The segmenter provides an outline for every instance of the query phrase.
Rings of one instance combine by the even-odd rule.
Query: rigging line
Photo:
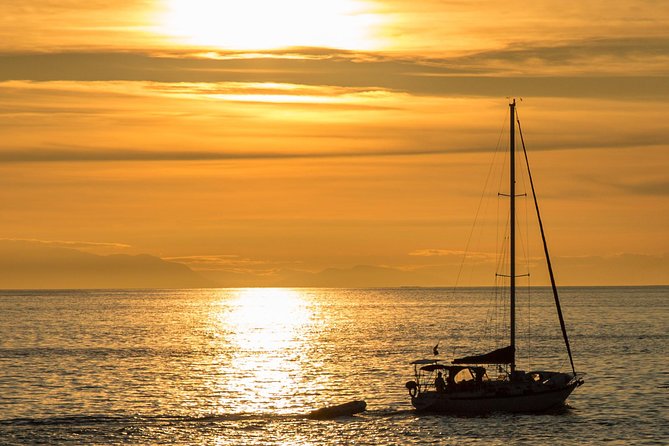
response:
[[[509,304],[510,294],[509,290],[510,274],[510,246],[507,242],[510,237],[510,213],[507,212],[505,216],[505,223],[502,227],[504,228],[501,245],[496,247],[499,253],[497,269],[497,276],[499,280],[498,285],[498,290],[500,298],[500,303],[497,308],[497,327],[498,333],[496,346],[500,348],[503,344],[501,333],[507,333],[509,323],[508,319],[509,313],[505,310]]]
[[[488,336],[487,341],[489,341],[490,349],[500,347],[499,342],[501,329],[501,325],[504,321],[500,314],[500,310],[504,302],[504,295],[499,290],[504,290],[503,285],[506,279],[496,273],[503,273],[501,265],[505,265],[506,251],[506,245],[500,240],[500,236],[505,228],[508,234],[508,214],[505,216],[506,220],[506,225],[501,225],[502,218],[502,214],[500,206],[501,203],[503,175],[500,174],[497,189],[496,212],[495,251],[496,255],[494,287],[492,295],[489,301],[489,328],[484,329],[487,332],[492,332],[492,336]],[[496,149],[496,153],[490,168],[489,178],[499,169],[503,169],[504,165],[508,162],[508,145],[505,146],[502,155],[503,159],[500,164],[497,160],[501,145],[508,123],[506,118],[499,133]],[[487,215],[490,200],[487,200],[483,215]],[[482,235],[482,229],[478,235],[478,239],[477,243],[479,243]],[[488,192],[487,183],[484,189],[484,193]],[[505,234],[502,240],[506,239],[507,235]]]
[[[528,304],[527,313],[527,355],[528,367],[532,370],[531,363],[531,289],[531,276],[530,271],[531,261],[530,263],[531,255],[531,248],[529,236],[529,209],[528,200],[524,200],[525,206],[525,221],[526,223],[525,232],[527,252],[526,255],[526,271],[528,272],[527,281],[527,306]],[[523,180],[524,190],[527,191],[527,187],[525,183],[525,178],[523,174]]]
[[[499,303],[499,277],[495,274],[494,286],[488,302],[489,328],[486,329],[491,334],[484,340],[491,343],[498,337],[497,327],[498,319],[497,310]],[[498,264],[499,252],[498,245],[499,247],[499,216],[500,212],[499,205],[500,202],[499,197],[496,201],[497,205],[496,214],[497,221],[495,234],[496,238],[494,247],[495,251],[495,272],[497,272],[499,268]]]
[[[521,288],[519,285],[517,297],[520,298],[522,289],[522,294],[527,300],[529,305],[530,293],[529,280],[531,275],[530,272],[530,258],[529,219],[528,200],[523,200],[524,206],[524,221],[520,212],[516,212],[517,231],[522,235],[517,238],[519,250],[522,254],[523,263],[525,267],[525,274],[519,274],[515,277],[527,277],[527,287]],[[528,365],[530,361],[530,329],[529,331],[530,318],[529,313],[524,312],[525,308],[518,304],[517,309],[517,320],[520,326],[521,322],[528,324],[528,329],[524,334],[525,341],[527,346],[527,353]],[[524,192],[528,190],[525,177],[520,171],[518,176],[521,180]],[[527,194],[519,194],[518,196]]]
[[[498,293],[498,285],[497,281],[500,279],[496,275],[494,286],[490,292],[486,293],[488,297],[487,306],[486,321],[483,331],[482,341],[487,342],[493,339],[496,339],[497,334],[495,326],[497,319]]]
[[[527,344],[528,356],[528,360],[529,368],[532,369],[531,364],[531,357],[532,359],[531,352],[531,276],[528,276],[528,294],[527,298],[528,304],[528,314],[527,319],[528,327]]]
[[[502,277],[496,274],[493,293],[494,293],[494,299],[493,306],[489,308],[493,317],[491,324],[493,328],[493,335],[489,338],[491,346],[495,348],[496,344],[495,340],[499,339],[499,310],[502,304],[502,296],[500,295],[501,283]],[[495,272],[500,270],[501,247],[500,236],[503,227],[500,223],[501,219],[501,198],[498,194],[496,201],[497,207],[495,215],[496,216],[495,227],[495,249],[496,257]],[[499,184],[497,193],[501,192]],[[503,128],[507,128],[505,123]]]
[[[495,160],[499,152],[500,142],[502,138],[505,126],[507,121],[505,116],[504,123],[499,135],[493,159],[490,165],[484,187],[480,197],[474,221],[470,230],[465,249],[461,261],[455,283],[452,290],[452,295],[455,295],[455,291],[459,283],[465,260],[469,251],[471,241],[477,222],[483,201],[485,195],[495,162]]]
[[[526,273],[529,274],[529,241],[528,234],[529,232],[527,222],[527,217],[526,215],[524,233],[522,234],[526,238],[520,237],[516,237],[519,242],[521,252],[525,261]]]
[[[519,221],[519,227],[523,227],[522,236],[518,238],[523,256],[527,280],[527,284],[525,288],[525,297],[527,300],[527,307],[526,312],[522,312],[519,319],[523,319],[527,325],[527,329],[525,333],[527,363],[529,367],[531,363],[531,274],[530,270],[531,266],[531,252],[530,235],[529,200],[523,200],[524,218],[523,224]],[[527,197],[527,192],[529,188],[527,183],[527,179],[520,169],[518,175],[522,184],[522,188],[523,192],[522,196]],[[515,214],[519,217],[521,213]],[[518,308],[524,310],[520,305]]]
[[[521,250],[524,256],[526,270],[529,275],[530,244],[529,246],[529,229],[528,206],[528,200],[523,200],[524,206],[523,206],[525,213],[525,218],[523,228],[524,232],[522,235],[525,237],[518,237],[521,244]],[[528,188],[526,183],[526,179],[524,175],[522,175],[522,170],[518,176],[522,183],[522,189],[524,193],[518,195],[521,196],[526,197]],[[522,221],[518,220],[518,227],[521,227],[520,222]],[[517,213],[517,219],[520,215],[520,213]]]
[[[508,312],[504,310],[508,305],[509,292],[508,294],[509,280],[508,268],[509,262],[509,247],[507,243],[502,242],[497,248],[499,254],[496,269],[497,273],[495,282],[496,286],[495,292],[498,297],[495,312],[496,317],[494,347],[501,347],[502,333],[506,333],[508,329],[507,324]],[[509,216],[507,213],[504,228],[503,240],[508,240],[509,236]]]
[[[504,175],[499,175],[499,182],[497,188],[498,192],[497,207],[498,210],[497,215],[496,227],[497,227],[496,251],[501,254],[502,249],[506,248],[505,240],[507,240],[508,234],[508,221],[510,217],[510,213],[508,207],[505,207],[502,212],[501,201],[503,196],[502,191],[503,184],[507,184],[507,181],[504,181]],[[507,162],[510,162],[508,154],[508,143],[503,153],[504,158],[501,166],[502,172],[507,172],[506,168]],[[505,225],[501,225],[502,217],[503,211],[504,213]],[[499,237],[500,231],[504,231],[501,242]],[[505,245],[500,249],[500,243]]]
[[[517,122],[527,168],[528,176],[533,196],[538,222],[540,230],[550,279],[557,312],[562,332],[570,363],[574,375],[576,375],[574,364],[564,319],[559,300],[558,292],[555,280],[544,231],[533,181],[530,168],[529,161],[518,115],[517,118]]]
[[[509,241],[510,235],[510,225],[511,213],[508,207],[502,205],[503,200],[510,196],[511,190],[506,196],[504,193],[504,187],[509,184],[508,177],[505,177],[505,173],[509,171],[508,166],[511,161],[509,154],[509,140],[507,137],[503,153],[503,159],[500,167],[500,172],[497,187],[497,217],[496,226],[497,230],[496,245],[496,251],[498,254],[498,262],[495,270],[498,275],[498,280],[496,284],[499,297],[499,302],[496,308],[497,321],[496,328],[496,338],[495,347],[501,347],[507,344],[503,340],[502,333],[506,333],[509,329],[508,313],[505,309],[510,305],[510,295],[509,291],[510,283],[509,275],[510,261],[510,245]],[[503,133],[506,134],[507,125],[506,120],[503,129]]]

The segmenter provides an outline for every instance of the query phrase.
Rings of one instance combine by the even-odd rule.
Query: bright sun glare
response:
[[[231,310],[218,313],[220,328],[225,333],[233,354],[222,367],[220,375],[224,377],[229,374],[235,374],[231,381],[223,380],[220,385],[224,392],[232,392],[244,402],[244,410],[252,412],[290,410],[289,406],[294,399],[285,396],[294,394],[297,385],[309,387],[309,383],[304,383],[303,359],[307,356],[310,346],[309,339],[314,328],[320,322],[314,320],[313,308],[301,292],[289,289],[249,288],[234,291],[235,299],[223,301],[222,308]]]
[[[166,0],[166,11],[162,21],[162,31],[185,44],[235,50],[262,50],[292,47],[323,47],[356,50],[370,50],[378,46],[373,37],[373,27],[379,23],[378,16],[368,11],[368,3],[358,0]]]

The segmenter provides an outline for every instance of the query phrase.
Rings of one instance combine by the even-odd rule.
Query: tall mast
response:
[[[509,104],[510,110],[510,158],[509,162],[510,166],[510,257],[510,344],[512,352],[511,372],[515,372],[515,287],[515,268],[516,270],[515,259],[516,238],[515,229],[515,131],[515,99]]]

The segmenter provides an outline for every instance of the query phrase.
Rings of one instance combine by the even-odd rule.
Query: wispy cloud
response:
[[[615,186],[624,191],[642,195],[669,196],[669,180],[665,179],[661,180],[652,180],[640,181],[632,183],[616,184]]]
[[[282,268],[288,265],[294,265],[298,262],[276,262],[264,260],[248,258],[234,254],[213,254],[211,255],[198,255],[182,256],[164,257],[163,260],[185,264],[194,271],[209,272],[224,272],[238,274],[245,274],[265,276],[277,274]]]
[[[409,256],[424,257],[456,257],[460,258],[464,257],[472,259],[478,259],[483,260],[494,259],[496,255],[494,253],[478,252],[467,252],[459,250],[437,249],[431,248],[433,249],[423,249],[415,250],[409,253]]]
[[[638,76],[663,76],[669,73],[669,56],[666,50],[669,46],[669,36],[657,36],[655,37],[617,37],[580,40],[565,40],[541,44],[524,42],[515,43],[500,49],[482,51],[449,59],[431,59],[430,64],[452,69],[456,67],[472,73],[522,76],[535,75],[559,76],[568,78],[579,75]]]
[[[48,240],[25,238],[0,238],[0,241],[17,242],[22,242],[46,246],[70,248],[75,249],[100,248],[125,249],[131,248],[131,245],[121,243],[105,242],[71,241],[73,240]]]
[[[333,52],[327,57],[320,53],[293,51],[284,56],[271,52],[272,57],[262,56],[202,58],[201,54],[160,56],[143,53],[114,52],[90,53],[0,54],[0,80],[132,81],[209,83],[224,82],[297,84],[301,85],[375,89],[407,92],[411,94],[488,96],[504,97],[515,90],[527,96],[582,97],[639,97],[658,100],[669,96],[669,82],[667,74],[667,55],[659,50],[669,44],[669,39],[647,39],[626,41],[611,39],[567,42],[548,46],[529,46],[505,48],[461,56],[431,58],[412,56],[369,55],[365,53]]]
[[[451,250],[443,249],[418,249],[420,250],[415,250],[409,253],[410,256],[428,257],[437,256],[445,256],[460,255],[464,254],[464,251]]]
[[[50,162],[84,162],[171,161],[215,161],[238,160],[306,159],[377,157],[423,156],[449,153],[451,150],[428,150],[364,151],[320,152],[316,153],[284,152],[220,152],[186,151],[154,151],[119,149],[97,149],[88,151],[82,150],[56,150],[52,149],[12,150],[0,151],[0,163],[27,163]]]

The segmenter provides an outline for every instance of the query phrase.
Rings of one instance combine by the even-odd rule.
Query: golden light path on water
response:
[[[220,407],[247,413],[295,413],[295,409],[302,406],[301,395],[309,394],[309,386],[315,386],[316,382],[309,383],[307,366],[310,358],[309,352],[312,347],[310,339],[322,323],[314,317],[314,304],[307,301],[300,292],[289,289],[258,288],[235,290],[232,296],[223,300],[218,313],[213,316],[224,336],[221,342],[225,342],[230,354],[227,363],[220,364],[218,385],[225,388],[219,390],[221,396]],[[231,394],[238,403],[231,405],[230,398]]]
[[[577,367],[590,375],[586,384],[570,397],[567,411],[542,415],[493,415],[482,417],[438,417],[414,413],[404,383],[414,375],[410,360],[432,357],[432,346],[441,339],[443,360],[483,349],[487,343],[481,336],[496,294],[485,288],[460,289],[451,297],[447,289],[306,289],[66,290],[0,291],[1,378],[0,383],[0,444],[105,444],[338,445],[509,444],[520,438],[528,445],[553,443],[574,445],[627,444],[666,444],[667,420],[666,375],[657,372],[666,366],[667,287],[566,287],[563,295]],[[550,290],[543,287],[532,298],[532,357],[520,354],[525,371],[569,367]],[[359,399],[367,401],[367,412],[351,418],[324,421],[306,420],[300,415],[319,407]],[[518,341],[526,339],[521,323]],[[629,364],[640,365],[630,374]]]

